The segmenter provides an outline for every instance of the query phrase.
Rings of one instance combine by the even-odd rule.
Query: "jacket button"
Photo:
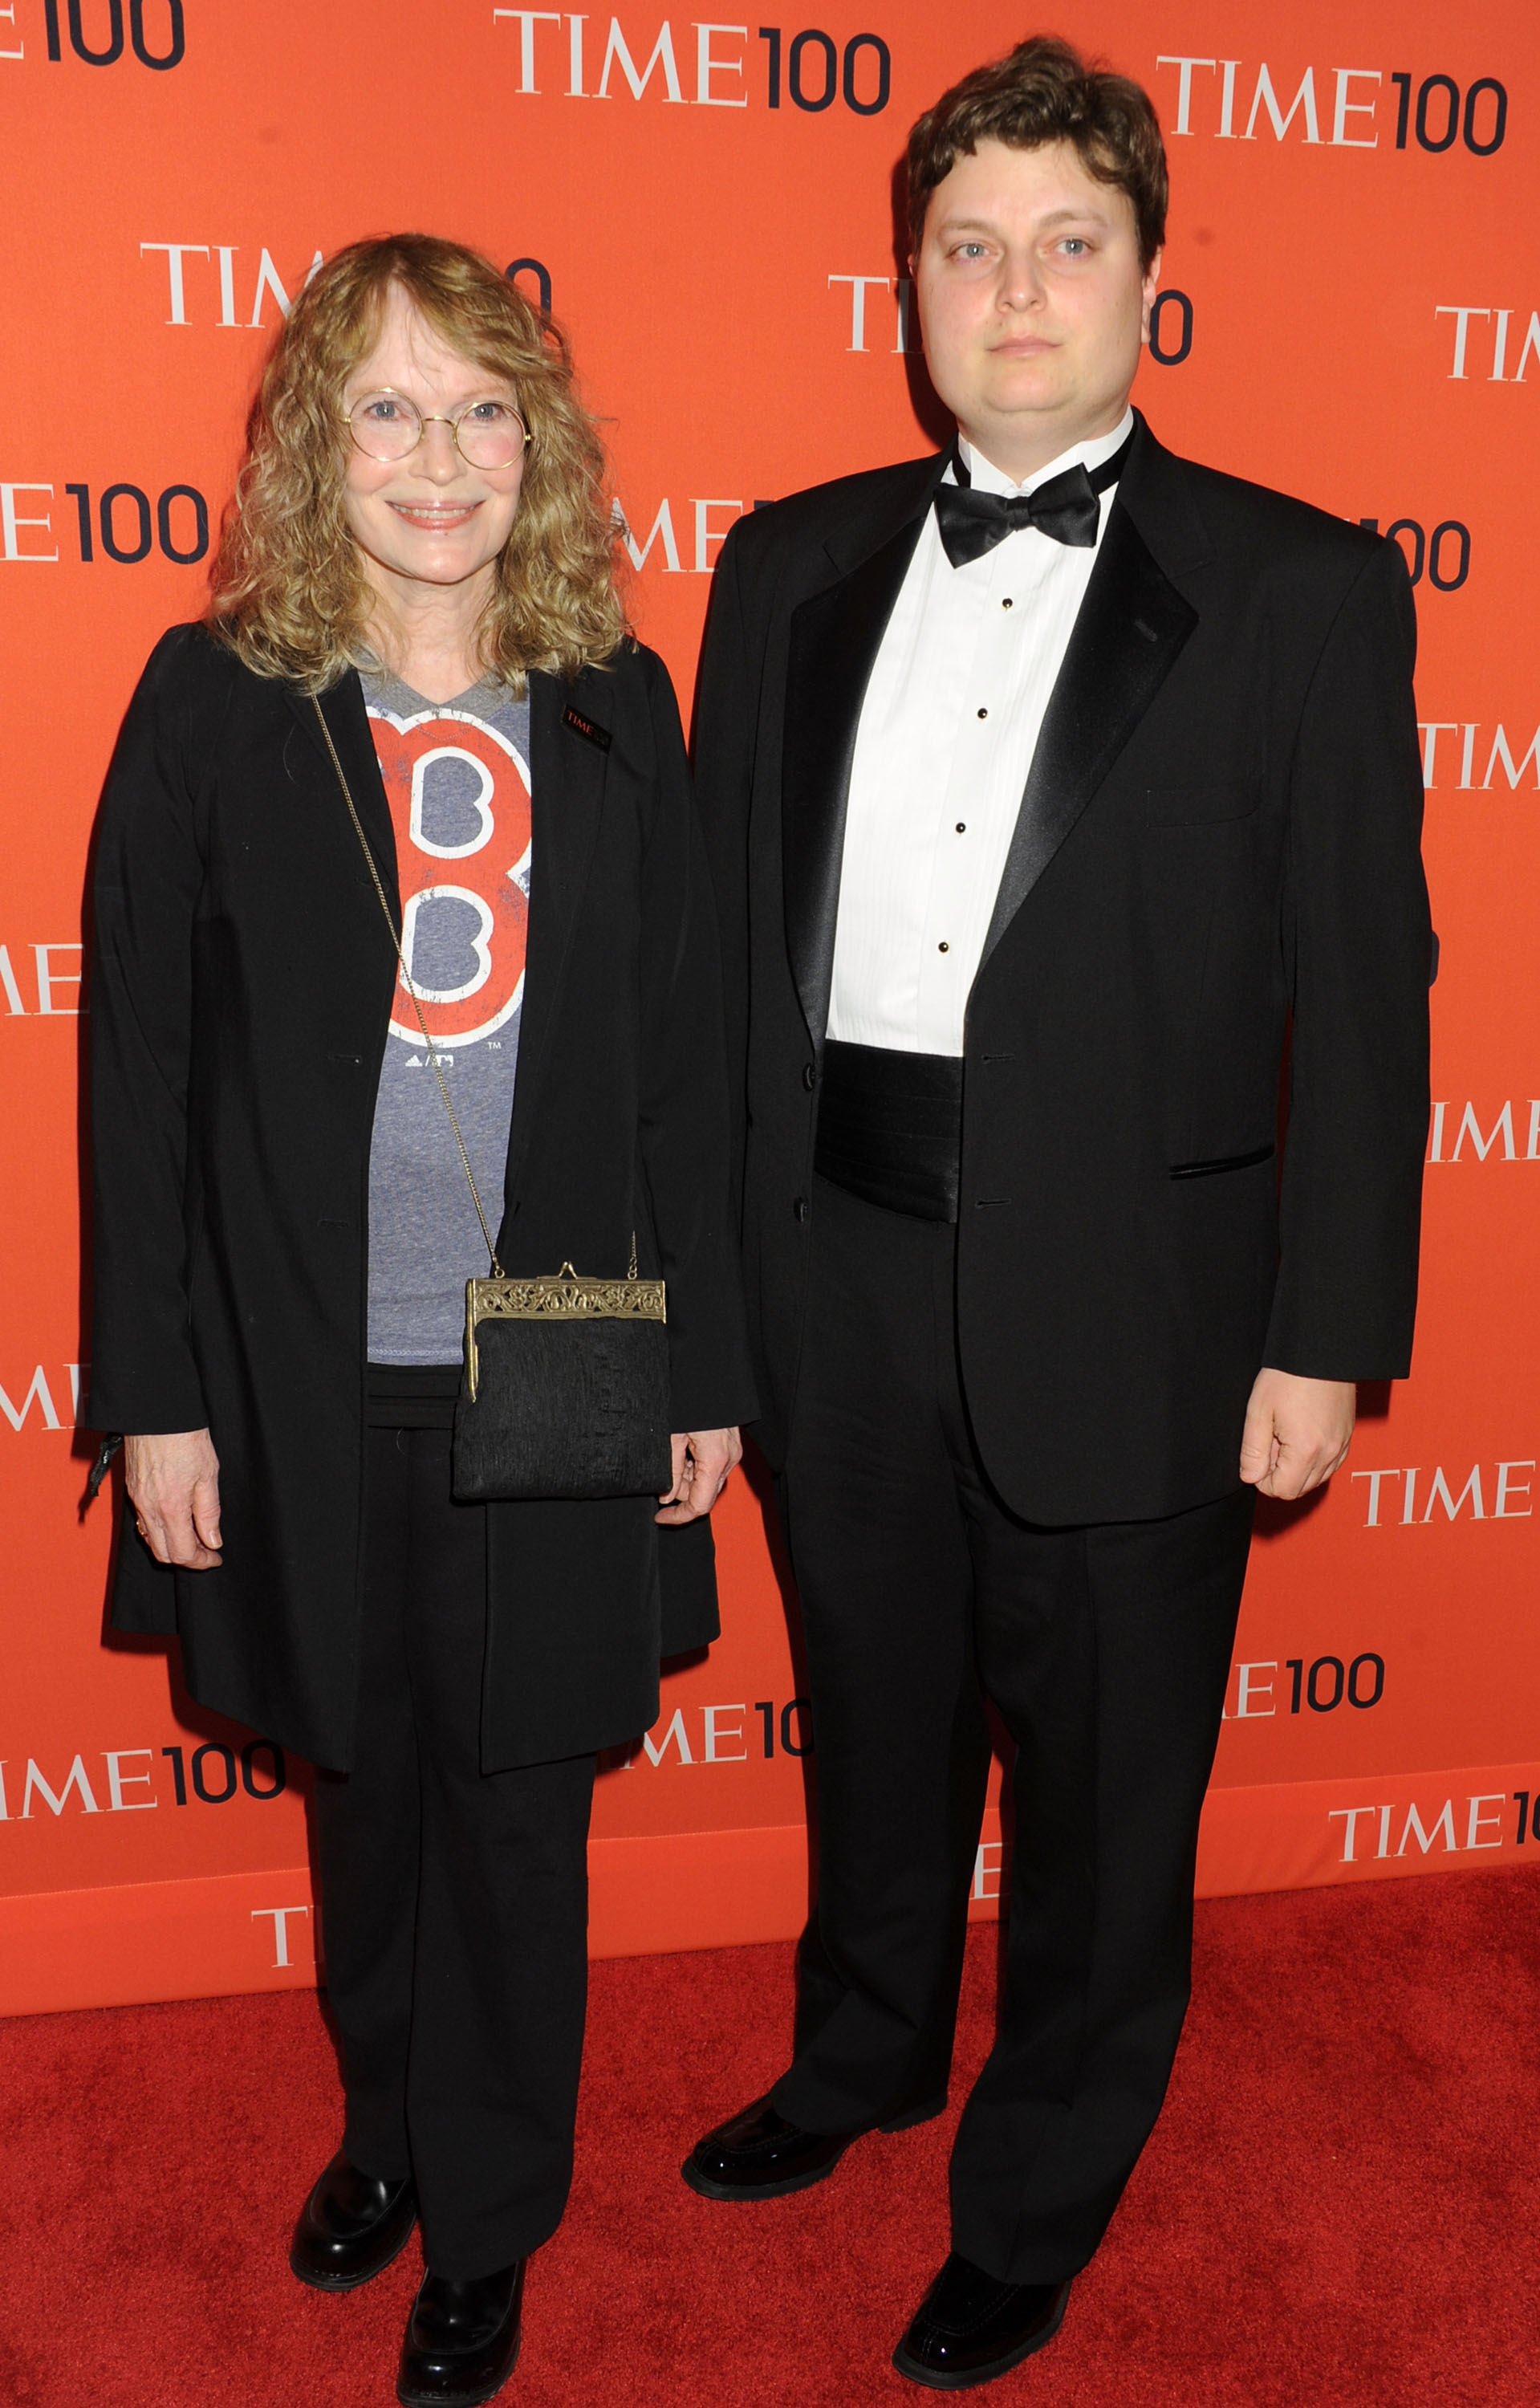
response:
[[[810,1063],[804,1067],[802,1074],[802,1082],[806,1091],[811,1093],[816,1085],[816,1069],[814,1064]]]
[[[799,1197],[793,1200],[793,1215],[799,1223],[806,1221],[808,1214],[808,1205],[806,1197]]]

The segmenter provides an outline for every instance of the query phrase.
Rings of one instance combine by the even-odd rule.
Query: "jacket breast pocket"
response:
[[[1181,825],[1217,824],[1248,818],[1258,810],[1262,791],[1262,780],[1253,777],[1228,781],[1195,780],[1190,783],[1150,786],[1145,790],[1145,822],[1150,825]]]

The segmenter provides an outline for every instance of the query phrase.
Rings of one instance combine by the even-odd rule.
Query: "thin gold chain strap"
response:
[[[442,1070],[436,1047],[430,1036],[421,1002],[405,961],[402,945],[371,848],[364,834],[335,743],[317,697],[310,698],[391,937],[400,968],[402,982],[411,998],[440,1093],[449,1116],[489,1256],[493,1277],[500,1279],[504,1276],[490,1232],[458,1119]]]

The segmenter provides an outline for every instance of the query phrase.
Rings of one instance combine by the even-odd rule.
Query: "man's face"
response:
[[[958,160],[931,197],[915,273],[928,368],[934,389],[984,455],[1019,480],[1074,443],[1115,428],[1126,406],[1158,281],[1160,255],[1141,269],[1134,208],[1125,193],[1091,178],[1068,142],[1025,150],[988,138]]]

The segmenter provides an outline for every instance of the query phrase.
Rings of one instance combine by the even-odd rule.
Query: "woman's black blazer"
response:
[[[179,1632],[192,1695],[329,1768],[350,1764],[358,1647],[369,1151],[396,962],[310,701],[293,686],[256,677],[197,624],[171,629],[155,650],[128,712],[105,791],[95,850],[92,1039],[94,1180],[94,1324],[89,1417],[94,1427],[143,1433],[210,1428],[221,1463],[222,1566],[193,1573],[159,1567],[125,1520],[113,1584],[118,1628]],[[525,990],[499,1254],[507,1272],[620,1271],[635,1227],[643,1274],[666,1278],[675,1429],[726,1426],[754,1413],[731,1216],[718,943],[673,689],[656,655],[632,646],[571,682],[532,677],[533,870]],[[481,1754],[487,1770],[586,1752],[633,1737],[656,1717],[659,1655],[705,1642],[718,1628],[708,1524],[660,1530],[645,1499],[492,1505]],[[394,840],[358,677],[350,672],[323,699],[324,713],[396,911]]]

